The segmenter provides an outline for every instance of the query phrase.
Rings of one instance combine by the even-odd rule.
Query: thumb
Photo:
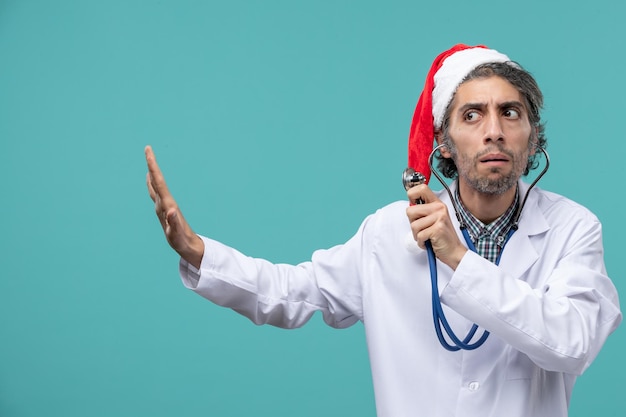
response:
[[[167,212],[166,217],[166,221],[168,225],[174,229],[178,229],[179,217],[176,209],[169,209],[171,210]]]
[[[181,221],[179,213],[176,209],[171,209],[167,212],[165,226],[165,234],[169,244],[172,248],[178,252],[185,246],[185,239],[183,230],[184,230],[181,226]]]

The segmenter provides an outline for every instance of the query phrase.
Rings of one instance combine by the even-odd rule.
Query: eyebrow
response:
[[[457,112],[462,113],[470,109],[480,109],[480,110],[484,109],[487,105],[486,103],[473,103],[469,102],[471,103],[466,103],[460,107]],[[521,102],[516,100],[508,101],[499,104],[498,107],[500,109],[505,109],[509,108],[516,107],[526,110],[526,106]]]

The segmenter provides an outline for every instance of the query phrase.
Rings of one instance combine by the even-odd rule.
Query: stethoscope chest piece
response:
[[[402,175],[402,182],[405,189],[407,192],[411,188],[418,185],[426,183],[426,178],[422,173],[416,172],[413,168],[407,167],[404,171]]]

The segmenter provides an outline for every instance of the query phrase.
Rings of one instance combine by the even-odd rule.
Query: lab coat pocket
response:
[[[532,391],[532,377],[534,365],[527,356],[511,349],[507,356],[507,360],[506,369],[504,373],[502,383],[499,387],[494,406],[494,412],[488,415],[497,416],[531,416],[533,407],[531,395]]]

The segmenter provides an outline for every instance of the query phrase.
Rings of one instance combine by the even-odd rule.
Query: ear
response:
[[[437,145],[441,145],[443,142],[443,133],[440,131],[436,131],[435,134],[435,139],[437,143]],[[451,158],[451,154],[446,147],[442,147],[439,151],[440,155],[445,158]]]

